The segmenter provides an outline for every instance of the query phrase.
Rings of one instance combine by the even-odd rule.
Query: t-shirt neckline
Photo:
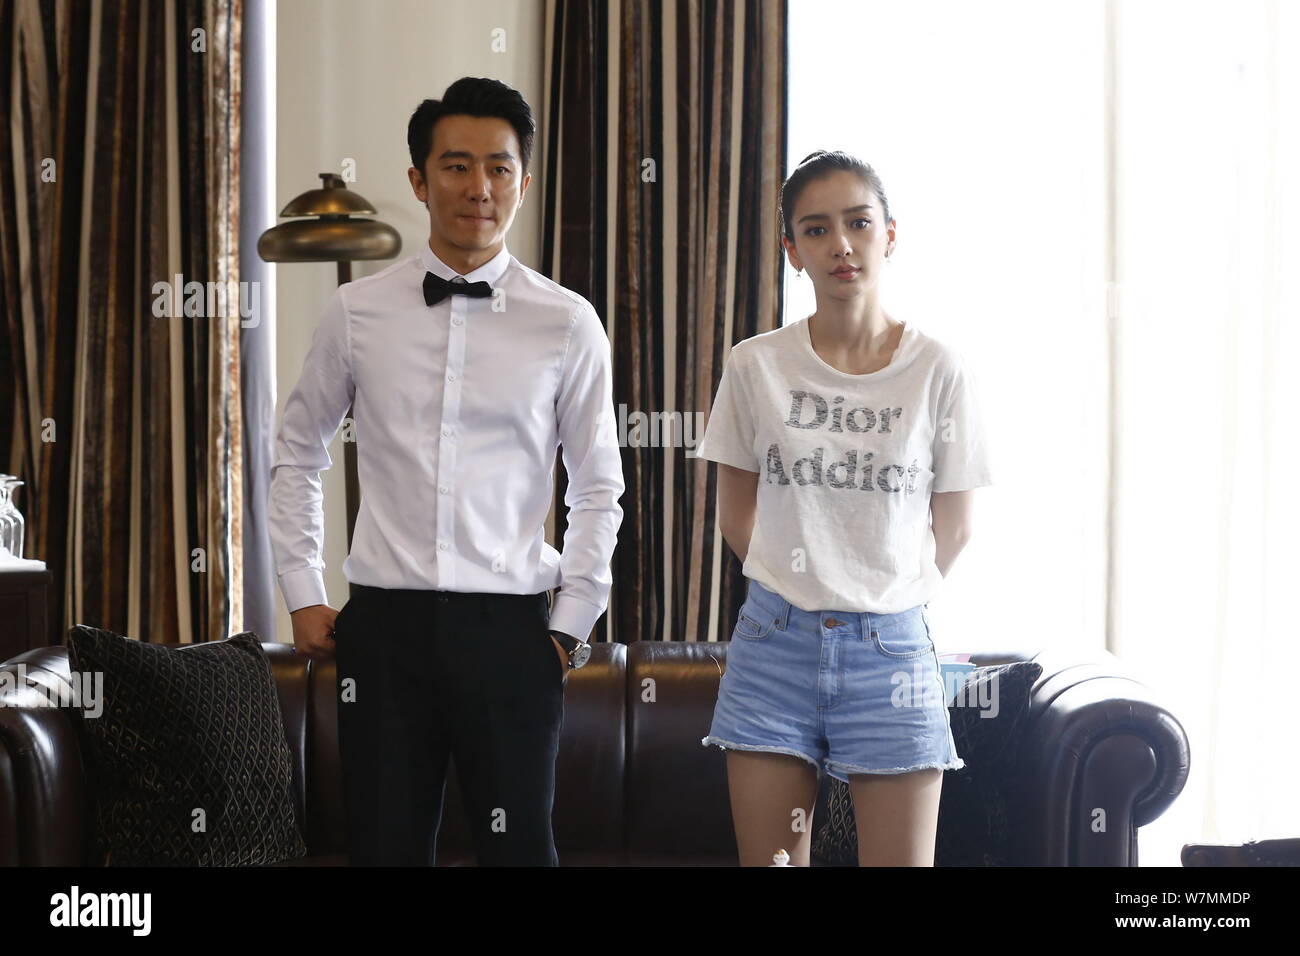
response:
[[[911,347],[916,331],[911,322],[902,321],[903,331],[888,364],[884,367],[868,373],[848,373],[832,366],[818,355],[811,341],[810,316],[800,320],[801,329],[799,336],[804,349],[808,356],[823,369],[840,377],[857,381],[871,381],[893,375],[910,360]]]

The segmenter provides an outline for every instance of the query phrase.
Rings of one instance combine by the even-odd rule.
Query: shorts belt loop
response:
[[[788,600],[781,598],[781,610],[778,616],[778,627],[782,630],[787,630],[792,606]]]
[[[870,640],[872,635],[871,624],[871,616],[870,612],[860,612],[859,615],[862,640]]]

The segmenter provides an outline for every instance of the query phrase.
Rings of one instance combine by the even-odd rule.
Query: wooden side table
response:
[[[50,640],[47,624],[48,591],[52,578],[49,568],[42,570],[0,570],[0,663],[28,650],[49,644]]]

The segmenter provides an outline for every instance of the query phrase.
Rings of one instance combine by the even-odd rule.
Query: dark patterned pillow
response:
[[[274,863],[305,856],[306,848],[297,823],[292,791],[293,761],[286,741],[274,678],[258,636],[246,631],[223,641],[170,647],[140,642],[102,629],[80,625],[70,628],[66,640],[71,671],[78,674],[103,674],[102,699],[97,713],[82,700],[78,720],[89,757],[95,809],[95,839],[100,858],[115,866],[248,866]]]
[[[949,714],[956,750],[966,764],[962,769],[945,771],[936,839],[936,866],[1006,866],[1015,859],[1017,830],[1026,816],[1021,758],[1030,693],[1043,668],[1035,662],[1015,662],[974,669],[960,689]],[[811,852],[815,866],[855,866],[857,862],[857,839],[851,792],[847,783],[828,777],[823,822],[816,829]],[[980,714],[993,712],[991,702],[996,701],[996,716],[988,717]]]

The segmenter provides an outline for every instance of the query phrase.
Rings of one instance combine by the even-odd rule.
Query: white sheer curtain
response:
[[[1282,282],[1284,263],[1300,261],[1300,183],[1300,95],[1294,54],[1300,49],[1300,10],[1280,0],[916,3],[801,1],[790,3],[790,166],[815,148],[842,148],[860,155],[880,172],[899,231],[896,258],[881,281],[885,309],[956,346],[975,370],[994,457],[994,486],[977,492],[977,529],[932,609],[940,651],[1056,646],[1109,649],[1160,692],[1191,738],[1193,772],[1181,797],[1161,819],[1140,831],[1143,864],[1176,865],[1182,844],[1300,836],[1300,775],[1288,731],[1285,665],[1300,633],[1291,593],[1300,579],[1300,509],[1286,481],[1298,465],[1292,419],[1300,403],[1300,332],[1295,288]],[[811,288],[788,274],[787,322],[812,311]]]

